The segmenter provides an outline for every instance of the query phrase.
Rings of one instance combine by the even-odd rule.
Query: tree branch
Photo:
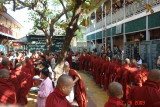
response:
[[[66,11],[63,11],[54,18],[51,20],[51,22],[54,26],[54,23],[58,21],[61,17],[69,11],[67,8]]]
[[[30,4],[22,2],[21,0],[17,0],[18,2],[19,3],[24,6],[30,8],[39,14],[45,21],[49,22],[47,18],[44,14],[45,13],[40,12],[42,11],[36,10],[35,11],[35,7],[37,6],[37,3],[38,1],[34,3],[30,3]],[[47,8],[46,6],[45,8]]]
[[[68,17],[66,9],[62,0],[59,0],[62,6],[65,13],[66,19],[70,18]]]

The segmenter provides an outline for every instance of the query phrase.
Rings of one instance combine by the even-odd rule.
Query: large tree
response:
[[[47,53],[49,53],[51,49],[53,37],[54,37],[55,26],[60,18],[65,15],[65,20],[67,20],[62,23],[63,28],[65,28],[65,38],[60,55],[60,57],[58,61],[54,71],[56,72],[57,76],[58,76],[62,73],[62,69],[64,64],[64,61],[66,57],[67,51],[70,45],[70,43],[73,37],[76,36],[76,32],[79,28],[80,24],[80,22],[84,22],[85,16],[85,14],[87,14],[92,10],[99,6],[95,2],[95,0],[1,0],[1,2],[5,3],[9,2],[8,3],[12,2],[13,4],[13,10],[22,9],[20,8],[28,7],[28,9],[30,9],[34,11],[35,19],[35,27],[44,32],[44,34],[46,38]],[[51,10],[51,3],[53,3],[53,5],[58,5],[60,4],[63,9],[61,10],[57,10],[53,8]],[[147,7],[150,11],[151,10],[150,5],[146,5],[146,9]],[[103,2],[105,2],[105,0],[101,0],[100,4]],[[136,0],[138,1],[140,0]]]
[[[70,43],[73,37],[76,36],[76,32],[79,28],[81,21],[82,23],[84,18],[85,20],[85,14],[86,14],[91,10],[95,8],[96,8],[96,3],[93,1],[95,0],[4,0],[1,2],[6,3],[12,3],[13,5],[13,10],[22,9],[20,8],[28,7],[28,9],[33,10],[36,20],[34,20],[35,24],[34,28],[35,27],[42,31],[43,31],[44,34],[46,38],[47,53],[49,53],[51,49],[52,43],[52,41],[54,37],[55,26],[60,18],[63,16],[65,16],[66,17],[64,22],[60,24],[62,25],[65,31],[65,38],[64,42],[62,46],[62,49],[60,53],[60,56],[54,71],[56,72],[57,76],[58,76],[62,73],[62,69],[64,64],[64,61],[66,57],[67,51],[70,45]],[[51,3],[54,5],[59,5],[64,9],[60,10],[57,10],[55,9],[50,5]],[[106,0],[102,0],[104,1]]]

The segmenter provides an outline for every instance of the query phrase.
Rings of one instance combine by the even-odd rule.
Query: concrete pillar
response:
[[[150,39],[150,31],[148,29],[148,14],[146,17],[146,41],[149,41]],[[149,0],[146,0],[147,4],[149,3]]]
[[[111,28],[111,35],[110,39],[111,43],[111,49],[113,52],[113,43],[112,30],[112,25]],[[112,13],[113,9],[112,6],[113,2],[112,4],[113,1],[111,0],[111,26],[112,24]]]
[[[97,18],[97,14],[95,9],[94,13],[95,11],[95,18],[94,29],[95,27],[94,31],[96,31]],[[97,44],[96,41],[96,32],[95,34],[95,48]]]
[[[107,26],[106,13],[106,4],[105,6],[105,48],[106,50],[106,45],[107,45],[106,41],[107,35]]]
[[[104,26],[103,24],[102,26],[102,45],[104,45],[104,40],[103,42],[104,35],[103,37],[104,33],[104,28],[103,30]],[[101,16],[102,18],[102,22],[104,22],[103,13],[104,10],[103,7],[104,4],[101,5],[102,12]]]

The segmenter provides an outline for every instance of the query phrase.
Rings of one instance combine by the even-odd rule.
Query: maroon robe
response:
[[[53,90],[55,91],[51,93],[47,98],[46,103],[46,107],[73,107],[71,105],[66,98],[66,95],[57,88],[59,87],[57,87]]]
[[[149,70],[139,70],[141,71],[137,73],[136,76],[136,84],[140,86],[142,86],[143,83],[147,80],[149,72],[147,71]]]
[[[128,76],[129,78],[129,72],[130,66],[128,65],[123,65],[120,70],[119,73],[119,82],[122,84],[124,93],[123,98],[124,102],[127,103],[128,96],[129,92],[129,87],[128,83],[130,83],[129,80]]]
[[[102,71],[103,73],[104,71],[104,79],[103,80],[104,90],[108,89],[109,79],[109,68],[110,62],[108,61],[106,61],[103,66]]]
[[[9,66],[5,66],[0,63],[0,69],[5,69],[10,70]]]
[[[109,75],[108,73],[109,77],[109,83],[113,82],[113,81],[115,77],[114,77],[116,72],[116,68],[114,67],[116,67],[116,63],[115,62],[111,62],[108,69]],[[106,85],[107,85],[107,84],[106,83]],[[108,85],[109,85],[109,84],[108,83]]]
[[[35,74],[35,68],[30,64],[32,63],[27,62],[25,66],[22,67],[22,72],[23,70],[25,77],[24,75],[23,82],[21,82],[21,86],[22,85],[18,92],[19,100],[18,98],[18,103],[22,105],[26,105],[27,103],[27,96],[31,87],[33,87],[34,82],[33,77]]]
[[[136,86],[132,86],[130,91],[129,98],[130,99],[132,103],[132,107],[160,107],[160,88],[159,83],[153,81],[147,80],[143,85],[142,87]]]
[[[108,102],[106,102],[104,107],[124,107],[123,101],[118,98],[110,96]]]
[[[98,69],[99,71],[99,66],[100,58],[98,56],[95,61],[95,65],[93,66],[95,66],[94,71],[94,79],[97,84],[97,81],[96,81],[98,77],[98,71],[99,73]]]
[[[80,55],[79,59],[78,57],[79,66],[79,70],[82,70],[82,65],[83,55]]]
[[[5,104],[16,104],[16,93],[15,88],[11,81],[10,81],[7,79],[0,79],[0,103]]]
[[[80,107],[86,107],[88,100],[86,94],[86,92],[84,84],[81,77],[80,76],[77,72],[78,71],[76,71],[72,69],[70,69],[69,73],[69,77],[70,75],[73,79],[74,81],[77,76],[79,79],[76,83],[75,86],[75,97],[79,106]]]
[[[96,75],[96,83],[100,85],[101,83],[101,72],[102,66],[104,62],[104,59],[101,58],[100,60],[100,57],[97,65],[99,66],[97,66]]]
[[[26,105],[27,103],[27,99],[28,89],[26,92],[26,87],[28,84],[28,78],[24,72],[21,72],[23,71],[19,68],[17,68],[17,69],[12,71],[11,74],[10,79],[14,85],[16,89],[17,104],[18,103],[20,105]]]
[[[67,59],[68,62],[70,66],[71,69],[72,67],[72,54],[69,53]]]

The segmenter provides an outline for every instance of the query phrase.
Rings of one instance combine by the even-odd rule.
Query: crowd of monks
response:
[[[115,55],[112,59],[105,55],[107,54],[102,54],[101,57],[95,52],[89,54],[85,52],[83,52],[80,56],[78,60],[79,64],[79,70],[86,72],[92,75],[94,80],[96,84],[108,91],[108,87],[110,83],[115,82],[117,82],[121,84],[123,88],[123,93],[122,102],[124,103],[120,103],[123,105],[111,106],[104,106],[107,107],[123,107],[129,105],[133,106],[134,107],[160,107],[160,97],[156,97],[159,96],[160,96],[160,71],[158,70],[153,70],[158,72],[157,74],[157,76],[159,72],[159,80],[155,81],[152,80],[148,78],[149,74],[152,75],[148,70],[147,64],[146,63],[140,64],[137,63],[137,60],[133,59],[129,60],[131,59],[126,58],[122,64],[122,61]],[[144,91],[145,91],[145,88],[149,88],[151,90],[145,93],[149,95],[149,97],[141,93]],[[136,95],[140,97],[135,97],[138,99],[131,98],[131,93]],[[131,87],[136,86],[141,88],[139,90],[135,90],[137,89],[136,87],[134,91]],[[114,99],[113,98],[112,104],[113,102],[115,103],[118,101]],[[157,103],[157,105],[154,105],[154,103]],[[155,94],[157,96],[154,98]],[[154,78],[156,78],[155,75]],[[131,100],[135,99],[134,100],[134,101]],[[147,101],[150,100],[152,101]]]
[[[92,76],[94,81],[98,85],[106,91],[110,92],[110,96],[108,102],[104,107],[123,107],[129,105],[133,107],[160,107],[160,71],[157,69],[153,69],[150,73],[146,63],[141,64],[137,64],[137,61],[134,59],[126,59],[122,62],[116,55],[112,58],[109,57],[105,54],[98,55],[98,52],[88,53],[85,51],[80,54],[78,53],[74,54],[76,57],[76,65],[78,70],[86,72]],[[28,56],[22,55],[13,58],[12,55],[6,56],[3,54],[0,55],[1,62],[0,65],[0,104],[9,104],[25,106],[27,103],[27,96],[30,90],[30,88],[34,86],[34,82],[33,78],[35,75],[39,75],[40,72],[37,72],[36,65],[37,67],[37,63],[35,63],[38,59],[40,62],[47,61],[51,61],[53,57],[55,60],[59,56],[53,56],[49,57],[41,53],[31,55],[28,52]],[[74,85],[76,82],[75,91],[75,96],[77,99],[79,107],[86,107],[87,103],[87,99],[84,85],[82,80],[79,74],[73,69],[71,69],[73,65],[73,55],[70,53],[68,53],[66,60],[68,63],[65,68],[66,74],[72,77]],[[56,92],[63,96],[59,98],[63,100],[65,96],[63,92],[58,90],[62,88],[59,88],[55,87],[55,91],[50,96],[48,100],[47,98],[48,103],[48,107],[52,107],[52,103],[49,101],[53,101],[52,97],[56,95],[60,96],[54,93]],[[121,93],[119,99],[115,98],[118,92]],[[9,72],[9,77],[5,76],[7,71]],[[64,76],[63,79],[70,78]],[[122,89],[123,92],[118,91]],[[70,106],[63,106],[65,107],[71,107]],[[62,83],[59,83],[60,87]],[[55,98],[54,101],[58,101]],[[63,81],[62,79],[58,81]],[[69,93],[69,91],[66,92]],[[55,106],[58,107],[60,106]]]
[[[87,98],[85,89],[84,84],[80,76],[76,70],[70,68],[69,62],[67,65],[65,63],[64,72],[65,74],[69,76],[73,79],[74,88],[71,90],[75,89],[73,99],[70,103],[68,99],[64,101],[64,98],[71,92],[65,87],[69,87],[67,86],[63,86],[59,85],[55,86],[55,82],[57,84],[54,77],[55,75],[52,71],[52,66],[54,67],[56,62],[58,58],[58,54],[54,54],[52,53],[49,55],[44,55],[43,53],[39,52],[40,53],[35,52],[34,54],[28,53],[25,55],[22,53],[17,53],[17,54],[16,58],[13,53],[12,53],[5,55],[2,53],[0,53],[0,107],[2,103],[3,104],[5,105],[7,104],[19,106],[26,106],[28,102],[27,99],[31,88],[36,85],[37,87],[37,80],[33,80],[38,74],[41,79],[37,79],[40,83],[38,84],[40,89],[36,92],[38,97],[37,98],[37,103],[38,103],[37,107],[52,107],[55,103],[54,107],[63,107],[59,105],[64,105],[64,107],[69,107],[78,105],[80,107],[86,107],[87,102]],[[53,88],[54,92],[51,94],[47,94],[48,87],[49,85],[47,81],[51,81],[47,79],[51,79],[51,80],[53,84]],[[54,99],[52,95],[54,93],[56,93],[58,99]],[[43,94],[43,99],[41,94],[39,97],[39,92]],[[42,80],[42,75],[43,73],[43,79],[45,74],[45,79]],[[49,101],[45,105],[46,100]],[[60,83],[66,85],[65,81],[64,83]],[[8,76],[4,76],[8,73]],[[69,86],[73,88],[73,85]],[[40,100],[38,102],[38,99],[42,99]],[[51,67],[51,71],[50,73],[50,69]],[[61,93],[60,95],[57,93]]]
[[[5,71],[3,70],[8,70],[8,71],[10,74],[8,78],[1,78],[0,81],[0,103],[3,104],[12,104],[17,105],[15,104],[22,105],[26,105],[27,103],[27,96],[31,87],[33,86],[33,77],[35,74],[35,68],[32,66],[31,59],[27,58],[25,59],[23,64],[21,63],[16,64],[15,69],[7,57],[5,57],[2,60],[1,64],[0,62],[0,70]]]

